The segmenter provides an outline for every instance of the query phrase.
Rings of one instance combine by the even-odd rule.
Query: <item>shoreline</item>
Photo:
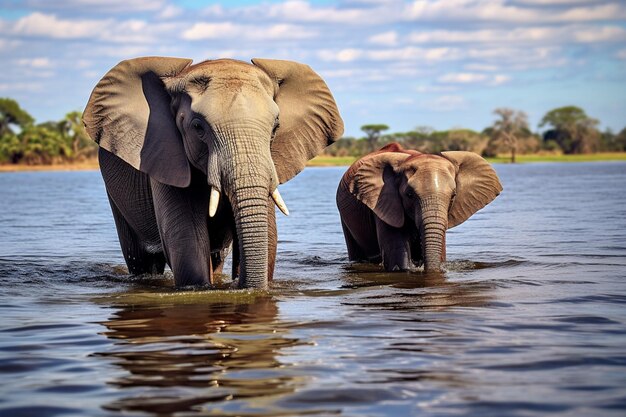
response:
[[[0,173],[19,172],[57,171],[81,171],[98,170],[99,166],[98,162],[95,158],[94,160],[90,160],[73,163],[54,164],[46,165],[36,165],[14,164],[0,164]]]
[[[552,163],[597,162],[626,161],[626,152],[611,152],[609,153],[581,154],[569,155],[544,155],[540,154],[518,155],[516,159],[519,164],[548,162]],[[62,171],[82,171],[99,170],[99,165],[97,159],[91,159],[85,161],[70,163],[43,165],[0,164],[0,173],[19,172]],[[307,163],[306,167],[321,167],[348,166],[358,159],[354,157],[335,157],[322,155],[314,158]],[[510,164],[510,157],[505,155],[485,158],[489,163],[499,163]]]

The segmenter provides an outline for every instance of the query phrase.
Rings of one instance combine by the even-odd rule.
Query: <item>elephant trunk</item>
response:
[[[239,287],[246,288],[267,289],[268,283],[268,220],[267,211],[269,190],[267,185],[247,185],[236,185],[234,190],[232,203],[235,211],[235,221],[241,262],[240,266]]]
[[[222,188],[232,207],[235,221],[240,261],[239,286],[243,288],[268,289],[268,203],[271,193],[277,186],[276,174],[269,150],[269,146],[263,147],[263,142],[255,132],[240,131],[236,130],[220,136],[225,139],[220,150]]]
[[[419,224],[417,225],[420,232],[424,263],[425,272],[439,272],[441,269],[441,264],[445,259],[445,235],[447,228],[447,210],[448,206],[441,198],[435,197],[429,197],[420,201],[419,209],[420,213],[416,218]]]

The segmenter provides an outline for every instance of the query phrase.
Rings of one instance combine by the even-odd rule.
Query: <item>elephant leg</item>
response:
[[[410,233],[410,247],[411,259],[414,265],[418,267],[422,265],[424,261],[420,235],[416,228],[411,228]]]
[[[383,265],[386,271],[405,271],[409,269],[412,263],[411,260],[410,235],[409,231],[402,228],[396,228],[389,225],[377,218],[376,221],[376,228],[378,237],[378,241],[380,246]]]
[[[365,252],[357,242],[346,225],[342,219],[341,223],[344,236],[348,253],[349,260],[354,261],[366,261],[368,258]]]
[[[376,232],[375,217],[373,213],[366,205],[355,199],[344,184],[343,179],[337,191],[336,200],[341,219],[342,227],[350,261],[357,262],[363,262],[380,263],[380,253],[378,245]]]
[[[159,250],[154,251],[154,247],[149,250],[150,245],[146,245],[145,241],[141,239],[126,220],[109,195],[109,200],[115,222],[119,240],[123,255],[130,273],[135,275],[146,274],[163,274],[165,263],[165,258],[163,252]],[[158,247],[161,247],[159,241]]]
[[[349,215],[341,216],[342,227],[350,261],[359,262],[363,262],[380,263],[381,260],[376,231],[375,218],[372,212],[367,209],[362,207],[356,207],[346,212]]]
[[[199,173],[193,172],[190,187],[182,188],[167,185],[151,180],[151,187],[154,199],[156,218],[167,261],[174,275],[176,286],[203,285],[212,283],[212,273],[210,243],[207,225],[207,218],[209,190],[205,179]]]
[[[268,279],[270,282],[273,278],[273,276],[275,265],[276,256],[277,248],[277,237],[276,214],[275,204],[273,199],[269,198],[268,201]]]
[[[155,217],[149,178],[116,156],[101,148],[99,152],[99,161],[117,231],[120,244],[129,272],[136,275],[148,273],[164,273],[165,259]]]

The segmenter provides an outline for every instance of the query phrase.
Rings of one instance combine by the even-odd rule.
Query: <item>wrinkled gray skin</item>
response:
[[[404,271],[423,264],[426,272],[440,271],[442,262],[446,260],[445,241],[446,230],[461,223],[494,199],[501,192],[502,187],[494,170],[482,157],[469,152],[443,152],[437,155],[430,155],[404,149],[399,145],[394,143],[364,157],[352,165],[343,177],[337,190],[337,201],[350,260],[365,262],[382,263],[386,271]]]
[[[308,66],[288,61],[254,60],[254,65],[232,60],[207,61],[194,65],[187,59],[151,57],[123,61],[106,74],[93,91],[83,117],[88,133],[100,146],[100,164],[125,259],[131,273],[162,273],[165,263],[170,264],[177,286],[211,284],[213,274],[222,270],[224,258],[233,243],[233,279],[239,274],[239,287],[265,289],[272,276],[276,249],[276,231],[274,203],[270,195],[277,187],[297,174],[308,160],[343,134],[343,125],[333,98],[324,82]],[[220,194],[215,216],[209,217],[209,202],[212,189]]]

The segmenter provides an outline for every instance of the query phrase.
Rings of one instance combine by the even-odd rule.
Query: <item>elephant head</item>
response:
[[[487,161],[475,153],[460,151],[450,151],[437,154],[426,154],[405,150],[396,144],[392,144],[362,159],[360,164],[352,174],[348,185],[350,193],[369,208],[378,218],[376,227],[380,246],[391,248],[386,252],[382,251],[383,262],[387,270],[397,266],[397,262],[389,258],[418,260],[423,263],[426,271],[438,271],[445,258],[445,236],[446,230],[460,224],[491,201],[503,190],[494,170]],[[408,230],[404,236],[413,236],[418,249],[391,242],[380,242],[388,236],[398,236],[388,228]],[[406,269],[407,262],[403,262],[399,269]],[[409,250],[414,253],[396,253]]]
[[[205,174],[211,190],[207,212],[212,217],[224,195],[232,205],[241,257],[240,287],[266,288],[267,282],[268,248],[267,202],[270,194],[283,212],[287,210],[277,190],[278,184],[286,182],[303,169],[306,162],[343,134],[343,123],[331,93],[322,79],[308,66],[294,62],[254,58],[253,64],[225,59],[204,61],[193,66],[190,59],[152,57],[124,60],[108,72],[97,85],[91,95],[83,117],[87,132],[100,146],[160,183],[183,188],[190,185],[192,169],[198,170]]]

